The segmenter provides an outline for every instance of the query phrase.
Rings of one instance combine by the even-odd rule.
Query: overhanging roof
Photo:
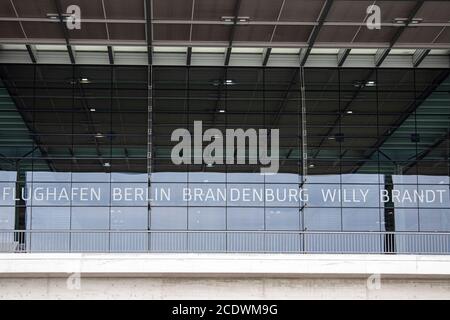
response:
[[[0,62],[108,64],[148,64],[148,57],[154,56],[153,63],[158,65],[244,65],[291,66],[304,62],[309,66],[407,66],[448,67],[450,43],[450,1],[420,0],[373,1],[361,0],[126,0],[38,0],[34,1],[16,0],[1,0],[0,5],[0,43],[8,45],[0,50]],[[81,9],[81,29],[68,30],[61,16],[67,6],[73,4],[79,5]],[[381,29],[367,29],[367,8],[373,4],[381,8]],[[47,14],[53,14],[53,19],[48,18]]]

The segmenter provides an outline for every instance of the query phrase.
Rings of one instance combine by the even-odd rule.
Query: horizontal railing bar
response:
[[[67,230],[50,229],[44,230],[0,230],[0,234],[3,233],[263,233],[298,234],[320,234],[339,235],[343,234],[376,235],[374,234],[383,235],[446,235],[450,236],[450,232],[431,231],[423,232],[399,231],[321,231],[304,231],[282,230],[103,230],[99,229],[83,230],[75,230],[77,229]]]
[[[267,253],[316,254],[323,253],[346,254],[429,254],[450,255],[450,232],[384,231],[321,231],[299,230],[101,230],[97,229],[85,230],[9,230],[1,229],[0,234],[0,252],[7,253],[29,253],[33,252],[70,253],[80,253],[84,252],[97,253],[143,252],[186,253],[192,252],[199,253]]]

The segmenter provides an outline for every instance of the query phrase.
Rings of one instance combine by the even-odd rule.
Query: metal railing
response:
[[[159,230],[143,231],[68,230],[0,230],[0,252],[24,253],[29,252],[93,252],[100,253],[104,252],[117,253],[137,252],[234,253],[337,253],[343,254],[360,253],[385,254],[450,254],[450,233],[434,232],[355,232],[267,231],[166,231]]]

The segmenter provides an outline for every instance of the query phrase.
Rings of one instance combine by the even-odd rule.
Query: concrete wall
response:
[[[349,299],[450,299],[450,280],[433,280],[381,279],[381,289],[367,289],[366,279],[279,279],[267,278],[259,279],[183,278],[82,278],[79,289],[68,289],[66,278],[2,278],[0,282],[0,299],[203,299]]]
[[[144,254],[140,255],[130,254],[121,255],[95,254],[0,254],[0,299],[184,299],[450,299],[450,257],[442,256],[349,255],[307,255],[191,254]]]

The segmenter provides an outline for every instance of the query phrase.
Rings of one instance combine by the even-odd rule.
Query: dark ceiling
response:
[[[59,22],[48,19],[46,14],[54,14],[59,11],[55,3],[59,2],[63,14],[67,6],[74,4],[80,6],[82,15],[82,28],[78,30],[68,30],[68,39],[73,43],[101,44],[116,43],[125,43],[146,44],[147,12],[151,12],[151,42],[155,45],[166,45],[183,43],[194,46],[209,43],[227,43],[231,40],[235,45],[246,44],[264,46],[276,46],[289,44],[305,45],[311,38],[324,10],[328,10],[315,40],[315,46],[341,47],[343,43],[355,47],[381,45],[385,46],[390,43],[400,27],[393,22],[397,18],[420,18],[420,23],[414,28],[407,28],[396,41],[396,45],[413,48],[418,45],[450,45],[450,1],[415,1],[407,0],[385,1],[339,0],[329,1],[319,0],[146,0],[19,0],[0,0],[0,40],[26,43],[43,41],[65,43],[65,36]],[[368,16],[365,9],[374,3],[380,7],[382,27],[380,30],[370,30],[364,26]],[[224,17],[244,17],[235,24],[224,21]],[[152,9],[147,11],[147,5]]]
[[[407,166],[423,152],[429,157],[433,148],[442,148],[439,142],[448,130],[449,102],[449,70],[429,69],[312,69],[305,69],[305,96],[308,158],[311,173],[368,172],[379,170],[380,160],[387,169],[395,163]],[[112,162],[114,171],[146,171],[147,133],[147,67],[89,66],[3,65],[0,69],[8,93],[12,98],[30,131],[29,147],[37,147],[34,153],[35,162],[43,165],[43,159],[48,158],[56,170],[102,171],[105,162]],[[203,120],[203,128],[280,128],[280,154],[283,172],[299,172],[301,168],[301,100],[298,68],[249,68],[153,67],[153,132],[154,171],[185,170],[171,165],[170,152],[172,145],[170,135],[174,129],[192,127],[194,121]],[[14,140],[13,131],[2,133],[2,154],[12,159],[20,158],[15,154],[19,142]],[[218,85],[217,81],[223,77],[233,81],[233,85]],[[230,167],[226,170],[254,170],[245,166]],[[375,85],[360,86],[361,81],[374,81]],[[420,134],[420,141],[411,141],[411,134]],[[85,77],[89,79],[89,83],[82,84],[78,80]],[[203,166],[193,166],[192,170],[205,170]],[[416,110],[419,117],[410,124]],[[222,170],[218,167],[210,170]]]

